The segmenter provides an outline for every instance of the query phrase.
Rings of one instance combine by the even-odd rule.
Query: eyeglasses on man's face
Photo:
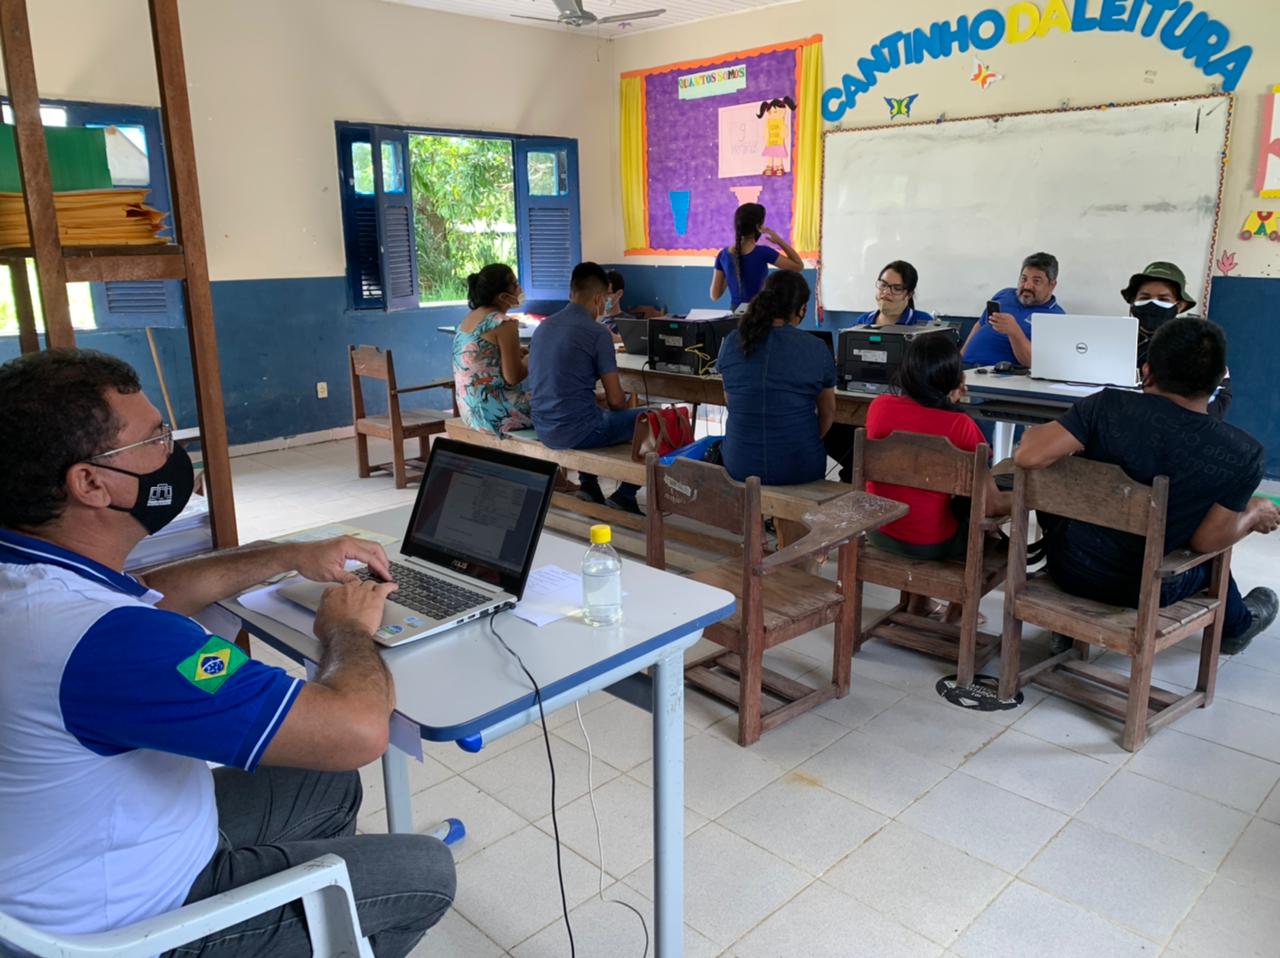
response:
[[[117,455],[132,449],[153,444],[161,445],[166,456],[172,453],[174,441],[172,428],[168,423],[161,423],[157,433],[145,439],[109,450],[90,457],[89,462]]]

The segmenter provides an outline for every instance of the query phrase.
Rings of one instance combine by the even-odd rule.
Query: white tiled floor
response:
[[[1119,725],[1032,689],[1019,710],[983,716],[950,708],[932,692],[945,664],[875,642],[856,656],[852,693],[778,729],[749,750],[735,745],[736,719],[727,707],[690,692],[687,702],[686,953],[690,958],[992,956],[1240,958],[1280,952],[1280,628],[1221,666],[1216,702],[1158,733],[1136,757],[1119,748]],[[466,958],[563,956],[569,953],[556,888],[546,755],[539,731],[530,727],[473,755],[427,742],[427,762],[412,769],[415,821],[422,828],[448,814],[465,818],[470,836],[455,849],[460,883],[456,907],[413,954]],[[593,748],[595,796],[603,829],[605,902],[600,900],[595,833],[586,786],[586,744],[571,709],[551,717],[566,884],[578,954],[639,958],[644,941],[640,921],[612,898],[638,907],[652,927],[649,717],[602,693],[581,704]],[[412,502],[415,490],[396,491],[389,477],[356,479],[352,443],[334,442],[233,459],[241,540],[251,541]],[[1252,538],[1235,550],[1235,572],[1243,588],[1274,581],[1280,536]],[[789,644],[774,666],[790,676],[830,668],[829,628]],[[1194,684],[1195,655],[1175,648],[1155,670],[1170,685]],[[385,828],[380,774],[369,768],[360,828]],[[990,621],[999,623],[1000,598],[983,603]],[[886,598],[868,590],[869,608]]]

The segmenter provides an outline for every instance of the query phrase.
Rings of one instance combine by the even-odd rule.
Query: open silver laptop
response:
[[[1138,320],[1130,316],[1098,316],[1037,313],[1032,315],[1032,356],[1031,377],[1040,379],[1074,383],[1132,387],[1138,384],[1137,363]]]
[[[397,590],[388,601],[375,640],[384,645],[395,646],[441,632],[459,624],[512,607],[522,596],[554,488],[557,464],[438,437],[433,444],[411,517],[402,542],[387,549]],[[279,589],[282,596],[315,611],[328,584],[300,580]],[[366,579],[372,575],[364,566],[355,573]]]

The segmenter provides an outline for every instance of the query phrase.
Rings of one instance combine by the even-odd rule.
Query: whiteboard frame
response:
[[[1204,286],[1199,310],[1207,316],[1212,286],[1214,259],[1219,237],[1226,176],[1236,103],[1236,94],[1218,91],[1191,95],[1128,101],[1112,101],[1105,103],[957,117],[943,116],[934,120],[922,120],[905,123],[890,123],[861,127],[834,126],[823,132],[823,165],[822,192],[819,198],[819,245],[817,268],[817,304],[822,310],[825,226],[825,201],[828,140],[835,135],[871,133],[892,129],[900,129],[916,126],[935,126],[947,123],[962,123],[986,121],[998,122],[1006,118],[1073,113],[1155,105],[1188,103],[1198,101],[1226,101],[1227,114],[1224,129],[1224,140],[1219,155],[1217,196],[1207,259],[1204,272]]]

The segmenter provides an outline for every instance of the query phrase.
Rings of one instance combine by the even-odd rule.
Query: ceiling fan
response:
[[[575,29],[594,24],[605,25],[655,17],[666,13],[665,9],[653,9],[630,13],[599,17],[585,9],[581,0],[553,0],[560,13],[557,18],[552,18],[512,14],[514,18],[564,24]]]

